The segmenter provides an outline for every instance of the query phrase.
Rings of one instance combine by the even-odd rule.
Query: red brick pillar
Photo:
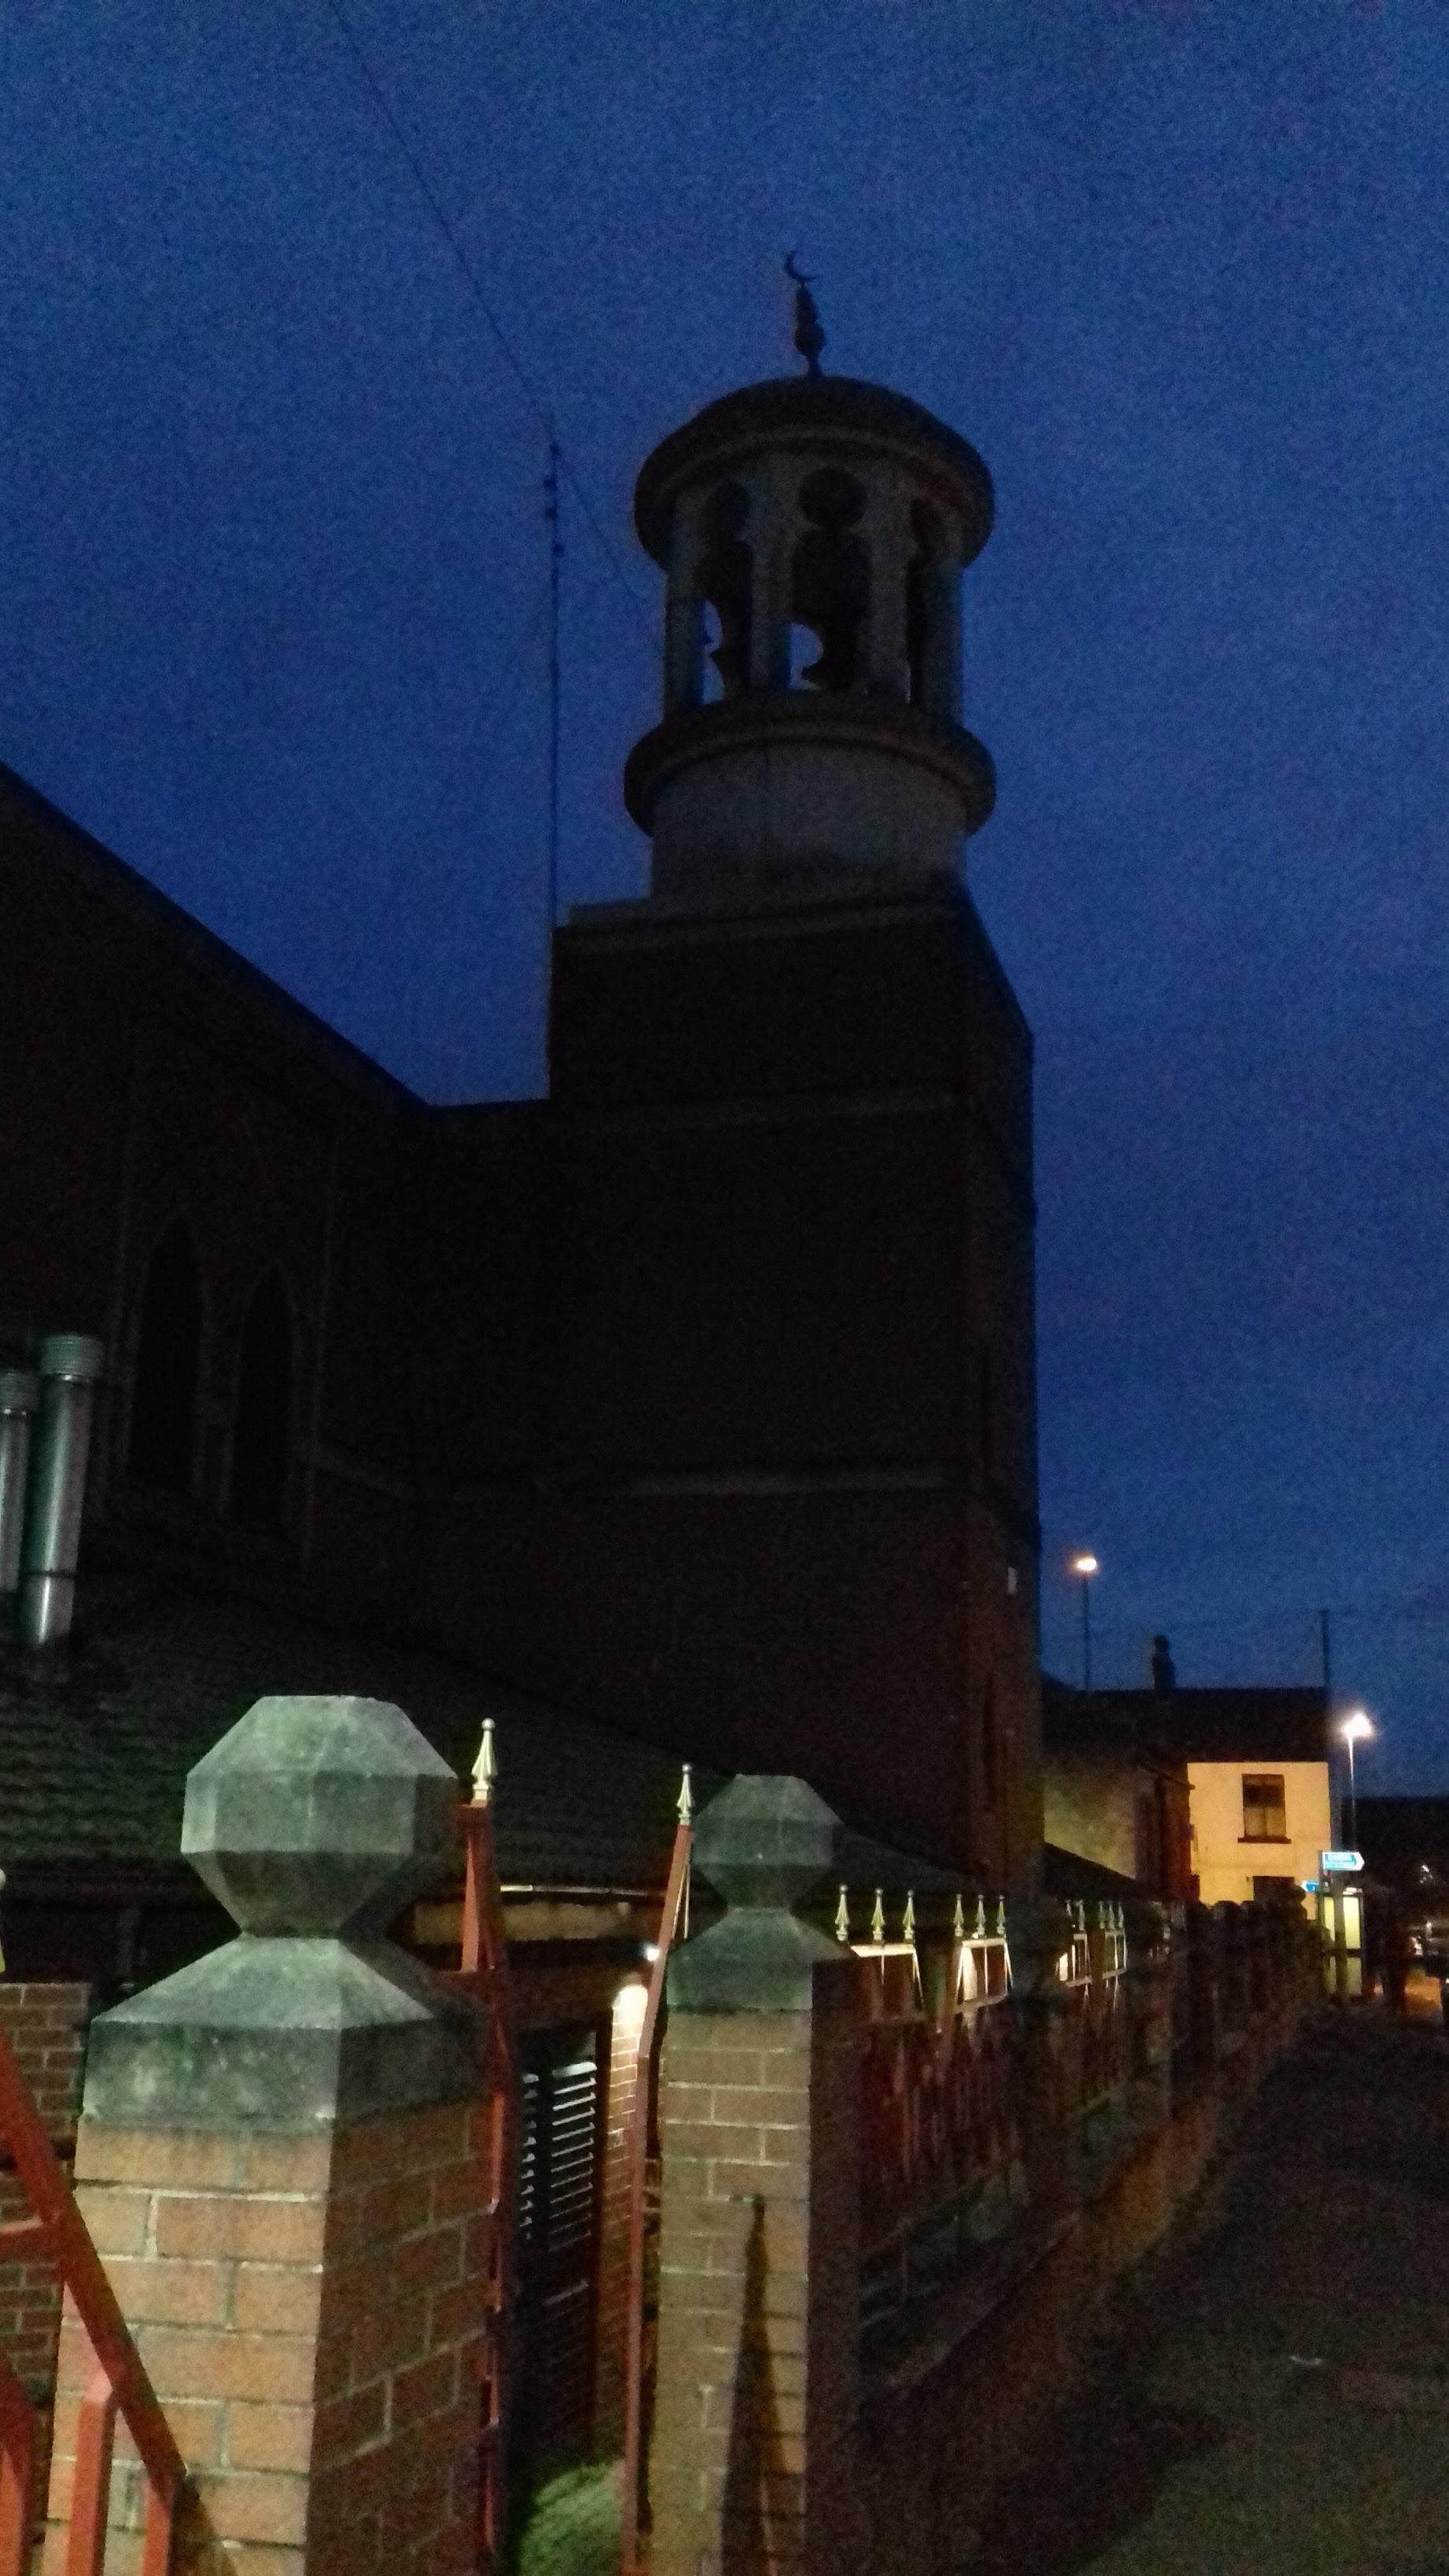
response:
[[[1139,2129],[1154,2133],[1165,2125],[1172,2108],[1173,1971],[1169,1909],[1154,1901],[1131,1906],[1128,1919],[1129,1959],[1126,1988],[1131,2026],[1131,2049],[1129,2061],[1129,2105]]]
[[[61,2154],[68,2154],[78,2115],[89,1987],[71,1982],[0,1983],[0,2021],[52,2140]],[[49,2259],[24,2259],[0,2264],[0,2348],[37,2403],[49,2404],[61,2302],[58,2280]],[[29,2203],[17,2177],[0,2172],[0,2224],[24,2220],[29,2214]]]
[[[1021,2137],[1029,2203],[1037,2219],[1051,2225],[1068,2217],[1080,2200],[1079,2158],[1082,2058],[1079,1996],[1061,1982],[1060,1961],[1070,1949],[1074,1924],[1070,1909],[1059,1900],[1021,1900],[1013,1910],[1011,1944],[1013,1968],[1012,2014],[1017,2053]]]
[[[190,1776],[183,1846],[244,1927],[243,1937],[93,2023],[77,2152],[78,2199],[189,2471],[197,2500],[175,2576],[368,2576],[468,2576],[475,2564],[480,2397],[473,2364],[483,2320],[483,2235],[475,2156],[483,2016],[368,1929],[448,1862],[458,1785],[398,1710],[366,1701],[263,1700]],[[95,2364],[82,2326],[68,2310],[62,2331],[45,2576],[64,2566],[79,2399]],[[106,2576],[138,2570],[144,2496],[134,2454],[118,2435]]]
[[[788,1907],[829,1866],[836,1820],[801,1781],[747,1777],[734,1782],[701,1816],[694,1849],[701,1869],[729,1899],[725,1920],[674,1954],[661,2067],[662,2214],[658,2390],[649,2456],[650,2576],[834,2576],[853,2562],[852,2452],[857,2439],[858,2177],[858,2032],[854,1959],[795,1919]]]

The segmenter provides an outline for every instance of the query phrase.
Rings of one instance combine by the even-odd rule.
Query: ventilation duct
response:
[[[0,1632],[7,1626],[19,1583],[32,1424],[39,1401],[39,1381],[33,1370],[9,1368],[0,1371]]]
[[[50,1335],[40,1342],[37,1361],[41,1397],[31,1457],[21,1565],[20,1631],[27,1643],[44,1646],[65,1637],[71,1625],[85,1483],[97,1383],[104,1367],[104,1344],[88,1335]]]

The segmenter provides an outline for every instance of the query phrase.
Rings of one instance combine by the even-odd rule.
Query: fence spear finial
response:
[[[483,1721],[481,1742],[472,1773],[473,1804],[491,1805],[494,1784],[498,1775],[495,1745],[495,1722],[490,1716]]]
[[[995,1937],[1005,1939],[1007,1935],[1007,1921],[1004,1895],[998,1898],[995,1916]]]
[[[680,1792],[676,1812],[680,1823],[687,1824],[692,1821],[694,1806],[692,1787],[692,1765],[686,1762],[682,1767]]]
[[[883,1897],[883,1890],[878,1887],[875,1892],[875,1901],[871,1921],[871,1941],[878,1946],[883,1946],[885,1939],[885,1919]]]
[[[985,1938],[987,1932],[984,1896],[978,1892],[972,1936],[977,1939]]]
[[[913,1892],[908,1889],[903,1913],[901,1936],[903,1942],[914,1945],[916,1934],[916,1923]]]
[[[963,1900],[959,1891],[956,1896],[953,1915],[952,1936],[954,1942],[959,1946],[966,1939]]]
[[[847,1885],[842,1882],[839,1887],[838,1900],[834,1921],[834,1929],[837,1940],[843,1944],[848,1943],[850,1930]]]

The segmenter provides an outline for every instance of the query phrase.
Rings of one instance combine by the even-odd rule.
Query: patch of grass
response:
[[[566,2471],[540,2487],[529,2501],[523,2517],[516,2560],[517,2576],[619,2576],[620,2510],[616,2463],[601,2463]]]

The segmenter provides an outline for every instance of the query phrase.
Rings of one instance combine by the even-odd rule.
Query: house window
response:
[[[262,1280],[252,1295],[243,1329],[238,1372],[229,1506],[232,1517],[265,1527],[277,1527],[283,1519],[291,1441],[293,1342],[291,1315],[283,1283],[275,1271]]]
[[[175,1493],[190,1494],[194,1482],[203,1310],[200,1278],[187,1226],[179,1218],[163,1234],[151,1255],[141,1299],[134,1374],[127,1472],[137,1481]]]
[[[1245,1775],[1243,1779],[1243,1839],[1249,1841],[1282,1841],[1287,1839],[1286,1828],[1285,1787],[1283,1775]]]

